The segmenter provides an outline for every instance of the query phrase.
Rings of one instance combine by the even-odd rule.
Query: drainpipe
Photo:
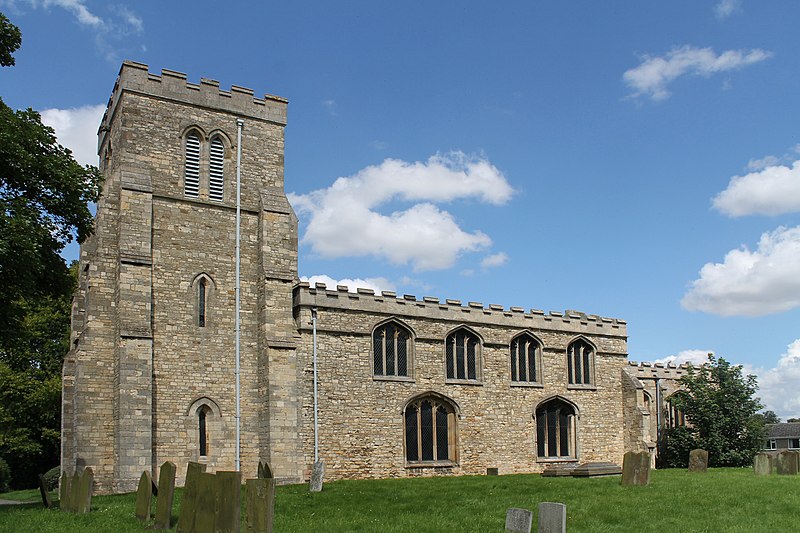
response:
[[[237,152],[236,175],[236,233],[235,256],[235,400],[236,406],[235,411],[236,433],[235,464],[236,471],[241,471],[240,450],[240,237],[241,215],[241,166],[243,119],[237,119]]]
[[[662,439],[662,414],[661,395],[660,378],[656,377],[655,380],[656,398],[657,440],[656,444],[657,460],[658,458],[657,464],[662,464],[663,459],[662,454],[663,450]]]
[[[313,404],[314,414],[314,461],[316,464],[319,460],[318,425],[318,385],[317,362],[317,308],[312,308],[313,344]]]

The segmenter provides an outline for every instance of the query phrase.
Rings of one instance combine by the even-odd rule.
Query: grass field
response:
[[[284,532],[408,532],[503,532],[506,508],[519,507],[535,510],[542,500],[567,504],[567,524],[569,533],[612,531],[649,532],[735,532],[800,531],[800,476],[755,476],[750,469],[712,469],[706,474],[690,474],[682,470],[653,471],[649,487],[621,487],[618,476],[589,479],[563,478],[543,478],[539,475],[475,476],[330,482],[326,484],[322,493],[310,494],[306,485],[280,486],[277,491],[275,532]],[[150,529],[134,519],[135,494],[94,497],[90,515],[78,515],[43,509],[40,504],[0,507],[0,531],[29,532],[99,532],[141,532]],[[34,490],[0,495],[0,499],[23,499],[38,495]],[[181,493],[178,489],[175,499],[175,520],[179,508]]]

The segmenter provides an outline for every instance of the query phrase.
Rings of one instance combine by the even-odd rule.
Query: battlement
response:
[[[644,379],[680,379],[692,365],[687,363],[676,365],[673,363],[657,363],[629,361],[628,365],[625,369],[628,374],[634,377]]]
[[[468,302],[464,305],[461,300],[449,299],[442,301],[436,297],[426,296],[420,299],[413,295],[398,295],[391,291],[382,291],[377,295],[373,289],[358,288],[353,293],[346,285],[337,285],[335,290],[328,289],[325,283],[316,283],[313,287],[307,282],[301,282],[294,287],[294,306],[360,311],[391,316],[408,316],[432,319],[506,326],[512,325],[520,327],[561,331],[581,331],[589,334],[627,337],[627,324],[625,320],[591,315],[573,310],[546,312],[538,309],[525,310],[521,307],[506,307],[496,304],[485,305],[479,302]]]
[[[199,84],[189,82],[185,73],[162,68],[161,75],[150,73],[146,64],[125,60],[122,65],[99,130],[100,142],[98,146],[102,146],[104,134],[113,118],[117,103],[122,94],[127,91],[193,105],[218,111],[222,110],[241,117],[268,121],[286,126],[288,100],[279,96],[265,94],[263,98],[256,98],[252,89],[232,85],[229,91],[222,90],[217,80],[201,78]]]

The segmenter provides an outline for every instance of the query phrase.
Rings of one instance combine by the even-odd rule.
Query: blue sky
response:
[[[403,293],[550,310],[571,309],[628,320],[630,360],[694,360],[710,350],[758,374],[762,399],[782,417],[800,416],[800,165],[799,105],[800,83],[800,2],[746,0],[503,2],[229,2],[107,2],[84,0],[0,0],[0,8],[24,33],[16,67],[0,70],[0,94],[10,106],[37,108],[82,161],[93,162],[97,125],[123,58],[187,73],[191,82],[207,77],[290,99],[286,135],[286,188],[301,220],[300,274]]]

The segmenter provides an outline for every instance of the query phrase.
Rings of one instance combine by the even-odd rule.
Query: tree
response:
[[[0,98],[0,275],[5,286],[0,293],[0,447],[0,457],[8,462],[12,472],[13,485],[19,487],[33,483],[37,472],[42,473],[58,462],[60,417],[61,365],[69,346],[70,297],[74,287],[76,270],[71,273],[60,254],[66,244],[76,238],[81,243],[93,230],[93,217],[87,204],[98,200],[103,180],[97,168],[78,164],[69,150],[58,144],[53,129],[42,124],[39,114],[32,109],[13,111]],[[19,30],[0,12],[0,66],[14,65],[13,53],[22,42]]]
[[[766,410],[762,413],[759,413],[755,416],[761,420],[763,424],[776,424],[781,422],[781,420],[774,411],[770,410]]]
[[[667,455],[670,466],[684,466],[688,460],[688,449],[703,448],[709,453],[709,465],[714,466],[746,466],[752,464],[752,458],[761,449],[764,429],[763,416],[757,412],[764,407],[755,396],[757,388],[756,378],[752,375],[743,376],[741,366],[732,365],[722,357],[718,359],[709,353],[708,361],[698,368],[690,367],[680,381],[686,393],[673,395],[673,406],[684,411],[688,423],[686,427],[672,428],[667,431]]]

